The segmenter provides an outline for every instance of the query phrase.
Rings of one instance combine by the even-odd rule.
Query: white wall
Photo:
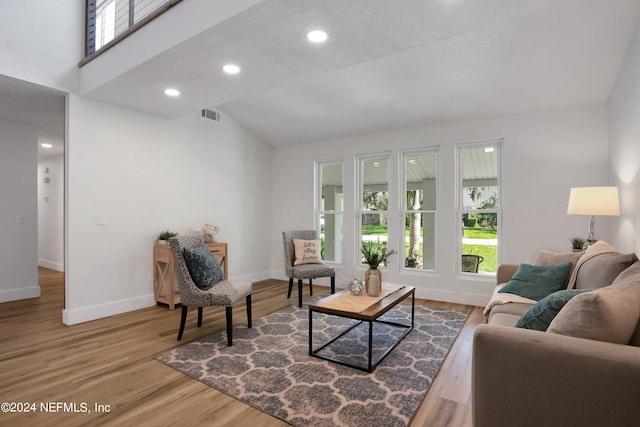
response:
[[[9,76],[54,88],[68,90],[76,87],[78,83],[78,62],[83,57],[84,49],[85,1],[79,0],[3,0],[0,20],[0,73]]]
[[[614,242],[617,249],[626,252],[640,252],[640,28],[633,38],[610,97],[609,108],[609,132],[611,184],[619,186],[620,196],[621,216],[613,220]]]
[[[37,153],[37,129],[20,124],[6,121],[0,121],[0,144],[2,151],[0,158],[0,232],[5,243],[0,246],[0,302],[37,297],[41,294],[38,284],[37,257],[37,185],[36,181]],[[25,223],[18,223],[18,215],[24,215]]]
[[[218,240],[228,242],[229,277],[252,281],[269,278],[268,232],[270,221],[270,149],[226,116],[218,123],[198,116],[168,121],[70,95],[68,103],[67,191],[66,242],[66,308],[63,314],[63,323],[72,324],[155,304],[153,297],[152,250],[158,232],[167,229],[187,234],[209,222],[220,227]],[[106,213],[106,225],[97,225],[97,213]]]
[[[64,156],[60,155],[45,160],[38,163],[37,179],[38,195],[38,266],[60,271],[64,271]]]
[[[455,212],[455,144],[464,142],[504,138],[503,153],[503,210],[501,262],[532,262],[538,249],[570,251],[569,237],[587,235],[588,218],[566,214],[569,191],[572,186],[606,185],[608,181],[606,108],[602,103],[519,115],[414,128],[304,145],[278,147],[273,154],[273,195],[271,241],[272,260],[271,265],[273,277],[284,278],[283,255],[281,236],[282,230],[314,227],[313,199],[314,195],[314,159],[342,157],[345,162],[344,172],[345,222],[343,226],[343,262],[337,269],[337,285],[342,288],[353,277],[363,278],[364,268],[354,266],[360,250],[355,247],[356,217],[353,213],[354,206],[354,164],[356,155],[392,150],[391,171],[397,170],[397,150],[440,146],[439,217],[437,241],[438,272],[434,274],[401,274],[397,257],[392,257],[391,266],[383,274],[390,280],[418,286],[417,295],[425,298],[481,305],[485,304],[495,283],[493,279],[464,280],[454,276],[456,254],[454,241],[460,221]],[[608,239],[607,221],[598,221],[598,231],[601,239]],[[394,179],[390,184],[390,189],[399,188]]]

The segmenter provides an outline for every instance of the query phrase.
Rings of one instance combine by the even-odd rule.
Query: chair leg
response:
[[[232,307],[225,307],[226,311],[226,322],[227,336],[228,346],[232,346]]]
[[[203,311],[203,307],[198,307],[198,317],[197,326],[200,327],[202,326],[202,319]]]
[[[302,307],[302,301],[303,285],[303,281],[302,279],[298,279],[298,297],[299,307]]]
[[[248,327],[248,328],[252,328],[252,315],[251,298],[251,294],[248,294],[246,298],[247,313]]]
[[[182,339],[183,334],[186,321],[187,313],[187,306],[182,305],[182,309],[181,316],[181,320],[178,337],[177,338],[178,341]]]
[[[309,279],[310,292],[310,296],[312,296],[313,295],[312,280],[313,279]]]
[[[293,277],[290,277],[289,280],[289,284],[287,298],[289,299],[291,295],[292,291],[293,283]]]
[[[331,294],[334,294],[335,292],[335,276],[332,276],[331,279]]]

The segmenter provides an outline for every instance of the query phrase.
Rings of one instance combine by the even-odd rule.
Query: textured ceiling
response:
[[[607,100],[640,16],[640,0],[262,0],[261,2],[104,83],[83,96],[166,118],[198,113],[201,108],[212,108],[234,119],[263,140],[274,145],[311,142],[434,123],[524,112]],[[325,45],[311,46],[305,39],[306,31],[316,28],[327,29],[330,38]],[[219,70],[226,61],[240,64],[242,71],[238,76],[226,76]],[[161,92],[167,85],[181,88],[182,97],[168,100]],[[4,107],[0,116],[15,114],[10,98],[0,87]],[[36,118],[41,111],[26,111],[26,103],[22,114]]]
[[[220,110],[272,145],[303,143],[426,124],[530,111],[606,100],[639,20],[640,2],[636,0],[376,0],[265,0],[90,91],[88,97],[168,118],[197,113],[202,107]],[[329,33],[329,42],[320,46],[310,45],[305,38],[307,30],[322,27]],[[235,76],[224,75],[219,68],[228,61],[242,66],[242,72]],[[168,86],[180,87],[183,95],[178,99],[166,99],[161,91]]]

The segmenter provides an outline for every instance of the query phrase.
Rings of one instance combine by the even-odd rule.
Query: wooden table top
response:
[[[348,290],[341,291],[309,304],[309,310],[313,312],[319,312],[349,318],[369,321],[373,321],[392,308],[408,296],[415,293],[415,287],[411,286],[403,286],[403,287],[385,296],[381,299],[364,309],[359,311],[350,310],[345,308],[339,308],[340,299],[348,297],[353,297]]]

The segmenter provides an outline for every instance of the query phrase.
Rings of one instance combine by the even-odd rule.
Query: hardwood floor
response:
[[[158,306],[72,326],[62,325],[61,314],[64,304],[63,273],[40,268],[41,298],[0,304],[0,402],[16,402],[14,409],[21,409],[22,404],[36,404],[35,413],[0,413],[0,425],[40,426],[47,425],[86,426],[90,425],[183,426],[283,426],[287,424],[225,395],[154,360],[153,356],[194,339],[223,331],[225,327],[224,309],[204,309],[203,327],[196,328],[196,310],[190,311],[182,343],[176,341],[180,310],[169,311],[165,306]],[[481,308],[475,307],[411,426],[441,426],[470,427],[471,353],[473,330],[482,320]],[[255,319],[290,305],[292,300],[286,299],[287,281],[270,280],[254,284],[253,315]],[[234,307],[234,325],[246,322],[244,303]],[[426,303],[446,307],[461,307],[454,304],[416,300],[420,304]],[[75,412],[64,411],[63,403],[75,405]],[[50,411],[44,412],[41,403],[49,405]]]

